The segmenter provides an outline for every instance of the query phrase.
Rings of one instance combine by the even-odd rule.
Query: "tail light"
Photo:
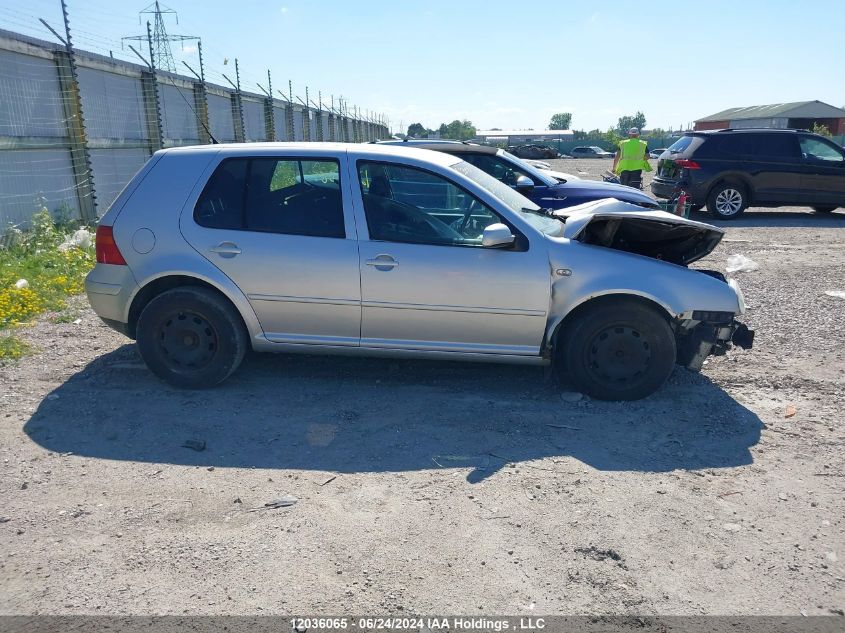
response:
[[[696,162],[692,160],[686,159],[675,159],[675,164],[679,167],[687,169],[700,169],[700,165]]]
[[[101,225],[97,227],[95,243],[96,245],[96,262],[104,264],[127,265],[114,239],[112,226],[105,226]]]

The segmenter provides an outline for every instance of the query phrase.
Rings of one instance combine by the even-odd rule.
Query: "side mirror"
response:
[[[526,190],[534,188],[534,182],[529,177],[522,175],[517,178],[516,185],[516,190]]]
[[[482,236],[482,246],[490,248],[497,247],[508,246],[514,243],[515,237],[511,232],[510,228],[503,224],[499,223],[488,225],[484,230]]]

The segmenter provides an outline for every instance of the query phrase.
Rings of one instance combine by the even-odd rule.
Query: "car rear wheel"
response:
[[[622,299],[615,301],[602,301],[583,309],[565,329],[562,334],[564,338],[559,361],[571,381],[583,392],[595,398],[605,400],[635,400],[646,397],[662,386],[673,370],[676,356],[675,337],[666,319],[654,309],[635,300]]]
[[[748,196],[744,186],[733,183],[723,183],[715,187],[710,193],[707,200],[707,207],[709,212],[713,218],[727,220],[736,218],[744,211],[748,204]]]
[[[137,324],[137,345],[143,360],[155,375],[176,387],[197,389],[213,387],[229,377],[241,363],[248,346],[248,337],[240,316],[225,299],[212,290],[198,287],[185,287],[169,290],[152,299],[142,311]]]
[[[831,206],[814,206],[813,208],[815,212],[822,213],[828,213],[833,212],[837,208],[839,207]]]

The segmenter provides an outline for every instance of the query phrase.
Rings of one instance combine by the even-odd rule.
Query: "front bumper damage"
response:
[[[735,320],[731,314],[729,320],[716,313],[710,316],[715,319],[711,321],[691,319],[686,319],[677,323],[676,331],[677,353],[677,362],[693,371],[700,371],[707,357],[711,355],[724,355],[733,344],[744,349],[752,349],[755,333],[745,325]]]

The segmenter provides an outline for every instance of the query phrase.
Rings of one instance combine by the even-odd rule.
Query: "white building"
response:
[[[516,145],[528,143],[547,143],[551,141],[569,141],[574,140],[574,133],[570,130],[477,130],[476,136],[472,141],[482,143]]]

